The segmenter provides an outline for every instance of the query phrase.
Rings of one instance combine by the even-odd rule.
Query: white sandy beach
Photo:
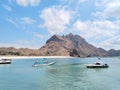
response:
[[[0,56],[0,58],[5,59],[14,59],[12,60],[17,59],[30,59],[43,58],[73,58],[75,57],[65,56]]]

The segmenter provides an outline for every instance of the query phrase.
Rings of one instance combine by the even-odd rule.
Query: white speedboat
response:
[[[96,62],[92,64],[89,64],[85,67],[90,68],[108,68],[109,67],[108,64],[104,64],[103,62],[99,61]]]
[[[0,59],[0,64],[11,64],[12,60],[10,59]]]
[[[33,67],[45,66],[54,65],[55,63],[55,62],[43,63],[41,63],[41,64],[37,62],[36,64],[36,61],[33,65]]]
[[[46,60],[42,60],[44,61],[36,61],[33,65],[33,67],[45,66],[54,65],[56,63],[54,62],[49,62]]]
[[[87,68],[107,68],[110,67],[106,64],[102,65],[90,64],[92,65],[87,65]]]

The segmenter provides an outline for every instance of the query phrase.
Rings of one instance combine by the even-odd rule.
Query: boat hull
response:
[[[13,60],[7,59],[1,59],[0,62],[0,64],[11,64],[11,61]]]
[[[0,64],[11,64],[11,62],[0,62]]]
[[[88,65],[87,68],[108,68],[110,66],[106,65],[99,65],[101,66],[95,65]]]
[[[49,63],[37,64],[33,64],[33,68],[34,67],[47,66],[54,65],[55,63],[56,62],[51,62]]]

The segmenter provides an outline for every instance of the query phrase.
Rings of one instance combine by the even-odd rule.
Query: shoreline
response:
[[[33,59],[46,58],[74,58],[76,57],[66,56],[0,56],[1,59]]]

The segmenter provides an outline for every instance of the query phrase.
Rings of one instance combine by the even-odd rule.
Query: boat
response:
[[[87,65],[86,67],[89,68],[108,68],[110,66],[108,64],[104,64],[103,62],[98,61],[92,64]]]
[[[54,62],[50,62],[46,60],[42,60],[44,61],[37,61],[31,66],[35,67],[44,66],[54,65],[56,63]]]
[[[87,65],[87,68],[107,68],[110,67],[106,64],[102,65],[91,64],[93,65]]]
[[[12,60],[10,59],[0,59],[0,64],[11,64]]]

